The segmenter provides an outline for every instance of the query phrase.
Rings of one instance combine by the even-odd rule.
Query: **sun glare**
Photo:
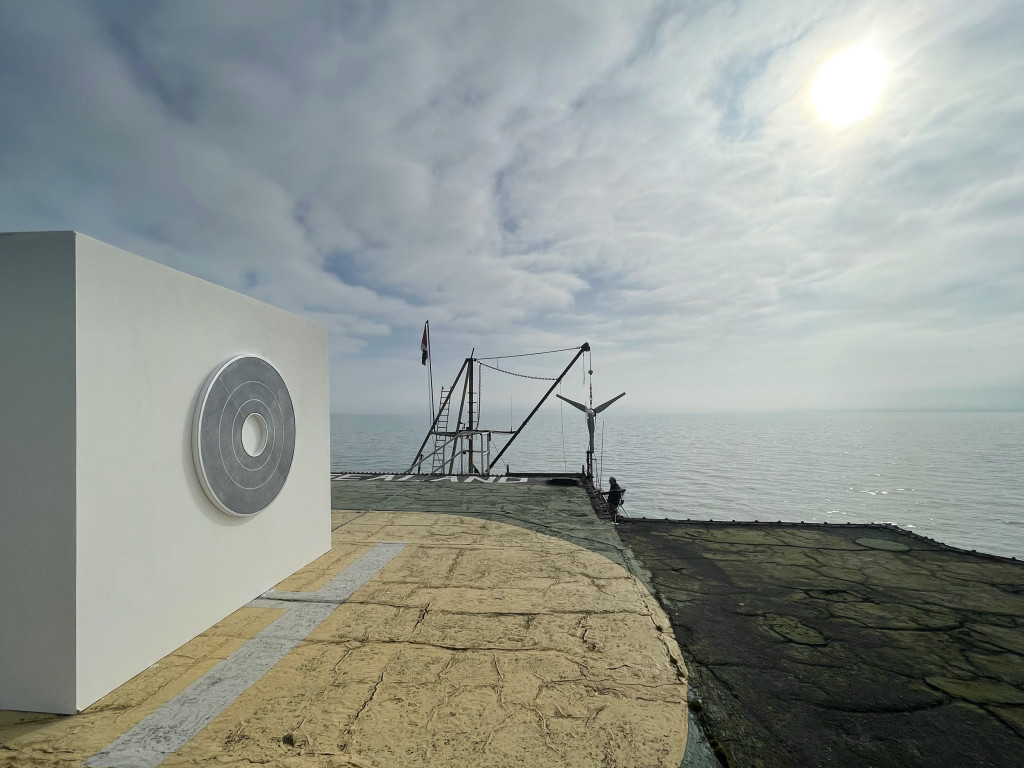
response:
[[[844,124],[863,119],[871,113],[879,100],[886,81],[886,64],[879,54],[868,46],[860,46],[839,53],[822,66],[812,88],[811,98],[819,113],[826,121],[836,124]]]

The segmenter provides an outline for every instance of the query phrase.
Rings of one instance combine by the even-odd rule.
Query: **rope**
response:
[[[579,349],[579,347],[568,348],[531,353],[526,353],[514,355],[496,356],[492,357],[476,358],[478,360],[496,360],[521,357],[557,353],[567,351],[574,351]]]
[[[557,377],[545,377],[533,376],[504,370],[484,363],[478,357],[477,361],[479,365],[508,375],[537,380],[550,381],[555,381]],[[496,358],[484,358],[487,359],[498,359]],[[534,353],[537,354],[544,354],[542,353]]]

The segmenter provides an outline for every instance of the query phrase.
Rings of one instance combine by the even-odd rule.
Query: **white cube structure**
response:
[[[73,232],[0,234],[0,708],[70,714],[84,708],[330,548],[329,403],[327,329],[307,320]],[[197,402],[212,373],[240,354],[264,360],[281,375],[294,412],[293,457],[278,488],[248,514],[233,516],[213,502],[196,472],[193,434]]]

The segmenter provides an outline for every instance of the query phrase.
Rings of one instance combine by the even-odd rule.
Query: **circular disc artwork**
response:
[[[200,483],[212,502],[222,511],[239,516],[254,515],[266,507],[278,496],[289,474],[295,447],[295,421],[292,401],[287,386],[276,368],[264,359],[251,355],[242,355],[228,360],[214,370],[203,385],[194,413],[192,437],[193,457]]]

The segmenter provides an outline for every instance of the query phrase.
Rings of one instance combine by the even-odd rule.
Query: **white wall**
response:
[[[77,332],[78,494],[77,705],[80,710],[330,548],[329,415],[326,329],[312,322],[78,234]],[[252,518],[232,517],[213,507],[197,481],[191,454],[192,413],[201,385],[215,366],[240,353],[260,354],[277,368],[289,388],[295,412],[296,446],[289,477],[276,501]]]
[[[71,712],[84,708],[330,548],[328,359],[325,327],[72,232],[0,236],[0,585],[0,708]],[[295,413],[296,445],[289,476],[280,494],[266,509],[249,518],[232,517],[214,508],[197,481],[191,453],[192,409],[206,377],[223,361],[242,353],[260,354],[277,368],[289,388]]]
[[[75,350],[74,346],[75,290],[74,234],[66,232],[0,234],[0,708],[68,712],[74,708],[75,642],[73,623],[75,603]]]

